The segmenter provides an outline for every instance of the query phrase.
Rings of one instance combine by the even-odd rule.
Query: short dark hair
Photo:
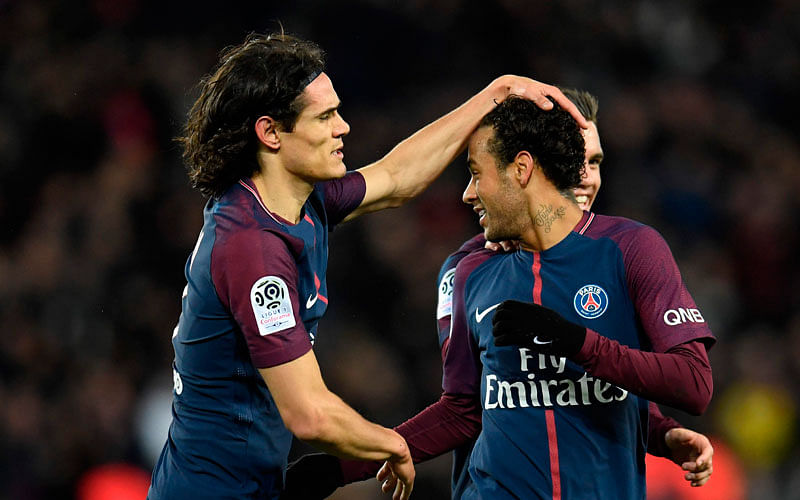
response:
[[[313,77],[323,71],[325,63],[323,50],[314,43],[281,33],[268,35],[250,34],[242,44],[224,49],[215,70],[201,80],[199,96],[189,112],[182,136],[177,138],[184,148],[183,156],[192,186],[208,196],[219,196],[240,178],[253,175],[258,169],[257,158],[258,140],[253,127],[260,116],[270,116],[285,130],[291,131],[305,104],[299,96]]]
[[[593,122],[597,125],[598,123],[598,113],[599,103],[597,97],[587,91],[570,88],[559,87],[563,94],[577,107],[579,111],[586,120]]]
[[[574,118],[554,102],[554,108],[548,111],[542,110],[533,102],[518,96],[509,96],[482,119],[479,126],[492,126],[495,135],[488,142],[487,149],[495,158],[499,168],[504,168],[513,161],[520,151],[526,151],[531,154],[542,169],[545,176],[561,192],[574,188],[580,183],[584,167],[585,145],[578,125]]]

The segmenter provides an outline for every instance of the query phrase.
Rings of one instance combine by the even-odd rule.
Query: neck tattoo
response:
[[[537,226],[543,226],[545,229],[545,233],[549,233],[551,230],[552,224],[555,220],[563,218],[566,212],[566,207],[561,206],[554,210],[552,205],[540,205],[535,217],[534,221]]]

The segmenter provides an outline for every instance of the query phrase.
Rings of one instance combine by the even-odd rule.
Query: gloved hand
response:
[[[288,466],[286,473],[286,480],[284,489],[279,500],[312,500],[328,498],[338,487],[345,485],[339,458],[332,455],[321,453],[304,455]]]
[[[494,340],[497,346],[509,346],[513,345],[529,348],[534,351],[571,358],[579,352],[583,345],[586,335],[586,328],[569,321],[556,312],[541,305],[513,300],[508,300],[501,303],[497,308],[492,319]]]

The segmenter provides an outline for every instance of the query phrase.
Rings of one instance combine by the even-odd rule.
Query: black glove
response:
[[[311,500],[327,498],[339,487],[344,485],[343,477],[339,457],[322,453],[304,455],[287,467],[286,478],[284,489],[279,500]]]
[[[492,319],[494,340],[497,346],[509,346],[514,345],[529,348],[534,351],[571,358],[579,352],[583,345],[586,335],[586,328],[566,320],[556,312],[541,305],[513,300],[508,300],[501,303],[497,308]]]

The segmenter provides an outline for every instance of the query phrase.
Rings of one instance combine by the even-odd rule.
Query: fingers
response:
[[[556,87],[548,85],[544,85],[542,89],[543,99],[534,100],[539,107],[546,110],[551,109],[553,105],[547,97],[552,97],[559,105],[563,109],[569,113],[576,121],[581,128],[586,129],[589,127],[588,121],[583,116],[575,105]]]
[[[587,129],[590,125],[577,108],[557,87],[526,78],[509,75],[511,79],[506,81],[509,83],[509,93],[518,95],[529,99],[542,109],[549,110],[553,108],[553,104],[548,97],[552,97],[559,105],[563,109],[569,113],[576,121],[581,128]]]
[[[396,484],[394,492],[392,496],[393,500],[401,500],[403,497],[404,489],[404,485],[401,481],[397,481]]]
[[[699,467],[711,467],[714,452],[713,447],[706,437],[704,436],[704,442],[701,446],[700,454],[696,460]]]
[[[410,496],[413,486],[413,479],[403,481],[399,480],[398,475],[392,474],[381,486],[382,493],[388,493],[393,490],[392,497],[393,500],[407,500]]]
[[[382,493],[388,493],[393,490],[395,490],[395,495],[397,492],[397,485],[403,485],[398,480],[396,475],[392,474],[382,483],[381,487]]]
[[[514,300],[506,300],[499,305],[495,311],[492,321],[496,323],[502,319],[505,318],[513,320],[516,314],[523,314],[535,304],[526,303]]]
[[[485,248],[495,252],[500,251],[504,248],[503,247],[500,243],[498,243],[487,241],[485,244]]]
[[[513,251],[517,250],[519,246],[519,242],[517,241],[502,241],[498,244],[500,244],[504,251]]]
[[[409,482],[398,482],[398,484],[393,497],[393,500],[406,500],[410,497],[413,487],[413,479]]]
[[[684,475],[685,480],[689,481],[692,487],[698,487],[703,485],[707,483],[711,476],[713,472],[713,467],[709,467],[699,472],[690,472]]]
[[[375,478],[379,481],[384,481],[392,472],[389,462],[385,462],[378,472]]]

